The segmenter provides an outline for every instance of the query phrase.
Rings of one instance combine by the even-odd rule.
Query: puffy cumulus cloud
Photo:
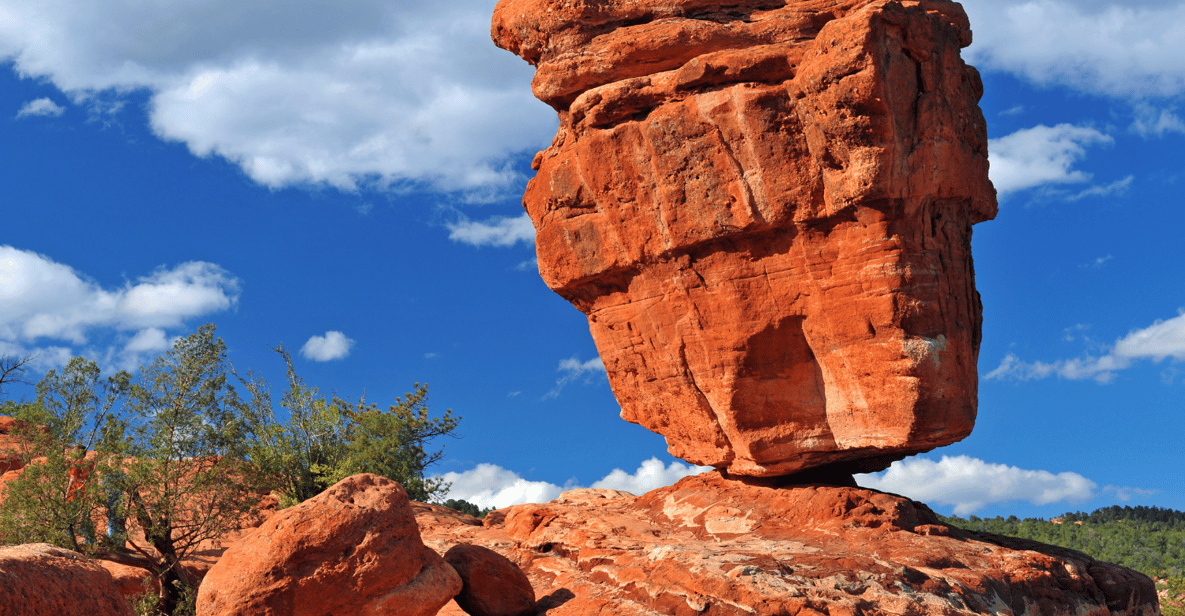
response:
[[[448,225],[450,232],[449,236],[451,240],[476,246],[511,246],[519,242],[532,243],[535,237],[535,229],[528,215],[524,214],[517,217],[495,217],[485,221],[476,221],[464,220]]]
[[[346,358],[356,341],[348,338],[340,331],[327,331],[324,336],[312,336],[302,347],[300,352],[303,357],[315,361],[322,362]]]
[[[671,485],[684,477],[701,473],[712,468],[705,466],[693,466],[674,461],[665,466],[659,458],[652,458],[643,462],[633,474],[629,474],[620,469],[615,469],[604,478],[594,483],[591,487],[619,490],[628,492],[638,495],[643,494],[652,490]]]
[[[133,371],[152,360],[152,358],[170,349],[179,338],[178,336],[169,336],[165,330],[156,327],[140,330],[126,342],[121,350],[117,351],[113,348],[108,351],[105,358],[105,363],[124,370]]]
[[[553,500],[566,490],[581,487],[577,485],[560,486],[549,482],[525,480],[517,473],[493,464],[484,463],[462,473],[450,472],[440,476],[451,485],[446,498],[465,500],[480,507],[502,508],[521,503],[541,503]],[[620,469],[615,469],[599,481],[593,483],[591,487],[626,491],[635,494],[640,494],[672,484],[683,477],[708,470],[708,467],[695,467],[676,462],[665,465],[655,457],[643,462],[634,474],[629,474]]]
[[[1084,183],[1091,180],[1092,174],[1073,169],[1074,164],[1084,157],[1088,146],[1113,144],[1112,138],[1093,128],[1063,124],[1051,127],[1043,125],[1017,131],[1006,136],[989,140],[990,177],[1001,197],[1025,189],[1052,184]],[[1132,181],[1128,179],[1123,181],[1125,187]]]
[[[31,116],[60,116],[66,110],[48,98],[42,97],[29,102],[22,106],[15,117],[18,119]]]
[[[114,328],[120,330],[138,330],[175,327],[192,318],[232,308],[238,301],[240,284],[237,278],[217,265],[204,262],[188,262],[169,268],[161,267],[154,272],[120,288],[105,288],[72,268],[42,255],[8,246],[0,246],[0,297],[6,298],[0,305],[0,340],[32,342],[42,338],[56,339],[78,344],[86,343],[87,331],[93,328]]]
[[[564,360],[559,361],[558,371],[564,374],[556,382],[556,386],[542,398],[546,399],[553,398],[559,395],[565,386],[577,380],[582,380],[589,385],[597,375],[606,375],[606,370],[599,356],[583,362],[574,356]]]
[[[374,0],[298,0],[282,3],[259,0],[189,0],[107,3],[67,0],[36,3],[0,0],[0,53],[21,75],[47,79],[82,104],[109,100],[108,94],[143,89],[150,93],[149,118],[153,130],[164,139],[181,141],[198,156],[219,155],[237,164],[255,181],[271,187],[315,183],[351,190],[360,185],[462,191],[503,190],[518,182],[522,175],[508,164],[511,155],[545,146],[556,125],[551,113],[530,95],[531,67],[511,54],[495,48],[489,40],[489,19],[495,0],[457,0],[445,12],[430,3]]]
[[[1039,84],[1063,86],[1082,92],[1130,100],[1179,96],[1185,92],[1185,4],[1170,0],[965,0],[963,4],[974,27],[974,44],[965,52],[969,62],[983,69],[1011,72]]]
[[[1185,359],[1185,313],[1167,320],[1158,320],[1148,327],[1132,331],[1115,342],[1109,352],[1097,357],[1091,356],[1047,363],[1039,361],[1025,362],[1013,354],[1007,354],[998,367],[985,375],[984,379],[1013,380],[1030,380],[1046,378],[1052,376],[1073,380],[1093,379],[1101,383],[1111,382],[1118,371],[1131,367],[1139,359],[1150,359],[1160,361],[1170,357],[1176,360]]]
[[[919,501],[953,506],[955,515],[968,515],[990,504],[1012,501],[1026,501],[1036,505],[1044,505],[1057,502],[1078,503],[1094,497],[1097,484],[1079,474],[1071,472],[1053,473],[1041,470],[1027,470],[1002,464],[991,464],[979,459],[966,456],[943,456],[939,462],[917,457],[895,462],[883,474],[857,475],[857,483],[863,487],[900,494]]]
[[[164,330],[157,328],[150,328],[137,332],[125,346],[124,350],[132,353],[155,352],[161,352],[170,348],[172,344],[172,340],[168,339]]]
[[[516,504],[549,502],[565,490],[560,486],[548,482],[527,480],[514,472],[493,464],[483,463],[472,469],[461,473],[453,472],[445,473],[441,477],[451,485],[446,498],[452,499],[465,500],[483,508],[501,508]]]

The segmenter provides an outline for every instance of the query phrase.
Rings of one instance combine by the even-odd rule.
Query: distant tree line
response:
[[[427,447],[434,438],[453,435],[459,420],[448,410],[442,417],[429,416],[427,385],[420,385],[384,410],[374,403],[328,398],[297,376],[288,352],[281,345],[276,350],[287,366],[286,386],[280,402],[288,417],[281,419],[273,406],[268,384],[252,374],[240,377],[226,356],[226,347],[210,323],[183,339],[134,375],[125,371],[104,377],[96,362],[76,356],[64,368],[49,370],[36,385],[36,400],[0,402],[0,413],[20,420],[13,429],[24,466],[18,478],[5,483],[0,512],[0,544],[49,542],[93,557],[147,569],[159,583],[159,594],[137,606],[141,614],[191,614],[196,584],[179,564],[203,544],[214,542],[241,525],[266,495],[278,494],[281,508],[311,498],[341,478],[369,471],[399,481],[413,500],[440,501],[449,486],[425,473],[444,453]],[[0,386],[24,380],[31,359],[0,357]]]

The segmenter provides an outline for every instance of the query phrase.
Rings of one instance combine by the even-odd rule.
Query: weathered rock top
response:
[[[896,459],[959,440],[970,433],[975,419],[981,311],[970,254],[971,225],[995,217],[996,197],[988,177],[986,125],[978,105],[983,83],[958,54],[972,39],[962,6],[948,1],[829,0],[718,2],[698,0],[583,1],[501,0],[492,21],[493,39],[538,67],[532,90],[559,113],[560,127],[551,146],[536,156],[523,204],[535,226],[540,273],[547,284],[585,313],[625,419],[665,435],[672,455],[744,475],[782,475],[829,464],[860,471],[878,470]]]
[[[779,45],[780,49],[765,49],[790,61],[745,67],[731,75],[715,75],[715,83],[744,80],[746,76],[769,82],[782,81],[792,76],[794,56],[786,51],[812,41],[826,24],[870,3],[866,0],[756,0],[728,3],[712,0],[610,0],[606,1],[502,0],[495,13],[491,32],[494,43],[539,67],[533,89],[537,97],[562,112],[584,91],[618,81],[681,69],[675,83],[683,89],[707,84],[704,77],[711,69],[691,61],[707,53]],[[919,7],[944,18],[956,32],[960,46],[971,44],[972,34],[966,13],[959,3],[948,0],[906,0],[902,2],[874,2],[902,7]]]

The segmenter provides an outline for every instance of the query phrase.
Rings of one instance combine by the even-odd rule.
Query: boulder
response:
[[[1159,612],[1153,581],[1138,573],[1067,549],[946,526],[924,505],[896,495],[865,489],[818,484],[782,485],[777,480],[732,478],[710,471],[638,497],[615,491],[571,490],[550,503],[518,505],[488,514],[482,527],[420,512],[425,543],[438,550],[464,543],[489,547],[522,567],[539,597],[535,613],[550,616],[634,616],[710,614],[714,616],[791,615],[800,616],[842,615],[885,616],[893,615],[1056,614],[1151,616]]]
[[[471,616],[527,616],[534,613],[535,603],[535,594],[530,582],[518,566],[505,557],[490,549],[480,546],[459,543],[444,554],[444,559],[459,575],[463,584],[462,590],[455,598],[457,605]]]
[[[881,470],[896,459],[960,440],[971,432],[976,414],[981,312],[970,252],[972,225],[996,216],[996,194],[988,178],[986,123],[979,108],[982,80],[959,56],[972,37],[963,7],[947,0],[739,0],[608,0],[593,3],[552,0],[500,0],[492,20],[493,41],[537,66],[533,92],[559,112],[559,131],[550,147],[536,155],[523,203],[534,225],[540,273],[548,286],[584,312],[624,418],[663,435],[673,456],[738,475],[778,476],[829,464],[848,472]]]
[[[46,544],[25,544],[0,547],[0,616],[133,616],[132,610],[118,589],[110,574],[98,564],[73,551]]]
[[[462,589],[461,580],[439,555],[424,546],[405,491],[397,482],[370,473],[348,477],[312,499],[276,513],[228,549],[210,570],[200,586],[197,605],[199,616],[329,616],[334,614],[420,616],[432,616]]]

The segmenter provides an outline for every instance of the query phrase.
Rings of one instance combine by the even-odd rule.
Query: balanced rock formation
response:
[[[523,204],[534,224],[540,273],[550,287],[585,313],[624,418],[664,435],[672,455],[740,475],[775,476],[832,463],[847,471],[880,470],[894,460],[967,437],[975,420],[981,317],[970,252],[971,226],[996,215],[996,194],[988,178],[986,124],[979,108],[982,80],[959,56],[972,37],[962,6],[947,0],[615,0],[598,1],[500,0],[493,18],[493,41],[537,66],[533,93],[559,113],[560,127],[551,147],[537,154]]]
[[[314,498],[275,514],[258,528],[228,549],[211,569],[200,586],[197,603],[198,616],[326,616],[348,614],[363,616],[432,616],[462,589],[461,580],[439,555],[423,545],[405,490],[396,482],[370,473],[346,478]]]
[[[133,616],[132,610],[117,588],[111,576],[103,567],[75,552],[47,544],[25,544],[0,547],[0,616]]]
[[[1159,613],[1154,585],[1146,576],[1074,551],[1023,540],[961,530],[944,524],[925,506],[901,497],[864,489],[821,485],[777,486],[769,479],[729,480],[713,470],[639,497],[609,490],[573,490],[550,503],[519,505],[488,514],[483,526],[428,505],[416,505],[424,543],[441,552],[458,543],[485,545],[520,565],[541,597],[535,613],[550,616],[652,616],[656,615],[767,616],[944,616],[1048,614],[1151,616]],[[439,616],[463,616],[449,606]]]

